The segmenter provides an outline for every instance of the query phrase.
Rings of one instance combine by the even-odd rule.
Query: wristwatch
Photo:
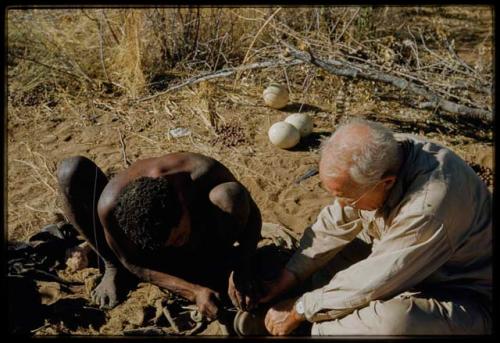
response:
[[[295,311],[301,318],[305,318],[305,311],[304,307],[303,298],[301,297],[297,299],[294,306]]]

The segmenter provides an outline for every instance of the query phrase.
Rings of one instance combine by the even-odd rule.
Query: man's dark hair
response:
[[[160,249],[169,237],[172,228],[179,223],[182,210],[176,194],[173,190],[170,183],[164,178],[140,177],[127,185],[121,193],[114,211],[114,215],[118,225],[128,238],[139,248],[144,251],[154,252]]]

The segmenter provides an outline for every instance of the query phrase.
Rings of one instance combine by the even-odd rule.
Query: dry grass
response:
[[[299,233],[312,223],[323,206],[331,202],[331,197],[320,185],[318,177],[312,177],[296,185],[295,181],[318,162],[318,144],[321,137],[329,135],[340,121],[350,116],[360,116],[381,122],[398,132],[416,133],[445,144],[478,168],[493,167],[493,129],[487,124],[408,106],[409,95],[382,84],[339,77],[305,64],[292,66],[251,70],[179,88],[167,93],[161,92],[199,74],[275,59],[287,59],[279,39],[325,57],[342,58],[349,56],[350,63],[366,63],[377,69],[416,79],[417,83],[438,89],[444,97],[464,104],[477,103],[485,108],[492,107],[492,96],[482,89],[492,84],[492,10],[486,7],[347,7],[192,8],[122,9],[50,9],[8,10],[7,199],[8,240],[25,240],[43,226],[63,219],[55,172],[60,159],[80,154],[91,159],[110,177],[134,161],[177,151],[192,151],[210,156],[225,164],[249,190],[262,212],[263,221],[279,223]],[[281,150],[268,144],[267,131],[272,124],[297,111],[309,113],[314,121],[313,135],[292,150]],[[72,330],[62,323],[45,326],[36,335],[81,334],[123,334],[122,324]],[[262,91],[272,81],[288,85],[290,104],[281,111],[263,105]],[[399,57],[402,42],[408,39],[415,43],[410,60]],[[174,139],[168,131],[180,127],[190,129],[191,135]],[[136,99],[153,96],[147,102]]]
[[[466,123],[424,110],[412,109],[397,99],[407,96],[385,86],[363,81],[352,82],[306,65],[243,72],[227,79],[223,78],[188,86],[145,102],[133,102],[136,98],[153,94],[196,74],[283,57],[284,49],[277,43],[279,39],[334,57],[347,52],[381,69],[412,76],[433,87],[439,86],[444,95],[465,104],[478,103],[485,107],[492,106],[491,96],[477,90],[492,84],[492,12],[488,7],[349,7],[261,8],[196,8],[120,9],[33,9],[8,11],[8,228],[9,239],[25,239],[29,234],[60,217],[61,210],[54,173],[61,158],[79,154],[90,157],[110,175],[124,168],[124,151],[129,161],[179,150],[199,152],[220,160],[251,190],[267,221],[280,221],[299,232],[314,215],[314,209],[302,215],[296,213],[293,180],[317,161],[316,144],[310,144],[294,151],[277,151],[267,143],[267,130],[272,123],[299,109],[314,116],[316,135],[328,134],[343,116],[367,114],[401,132],[423,133],[450,146],[462,156],[491,167],[492,129],[476,123]],[[263,88],[272,81],[287,83],[290,93],[290,107],[283,112],[264,107],[261,98]],[[238,145],[213,144],[221,134],[220,127],[241,126],[246,138]],[[406,38],[416,43],[412,63],[396,59],[398,48]],[[317,198],[329,201],[313,179],[299,186],[303,192],[316,192]],[[169,137],[169,130],[177,127],[188,127],[193,134],[180,138]],[[340,101],[344,102],[344,112],[336,113]],[[292,216],[304,217],[295,223]],[[340,89],[345,95],[338,99]]]

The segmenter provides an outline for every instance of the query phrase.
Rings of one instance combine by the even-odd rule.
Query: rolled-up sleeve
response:
[[[303,299],[306,319],[313,322],[334,319],[349,314],[357,308],[365,306],[372,300],[381,299],[395,295],[414,286],[431,274],[446,262],[452,254],[452,250],[443,222],[432,216],[414,214],[394,221],[387,233],[373,249],[369,257],[336,274],[326,286],[304,294]]]
[[[305,230],[300,242],[299,247],[287,264],[286,268],[297,276],[299,280],[303,281],[313,273],[324,265],[331,259],[346,245],[354,239],[363,228],[359,214],[359,212],[349,207],[342,208],[336,200],[332,205],[327,206],[321,210],[316,222],[310,227]]]

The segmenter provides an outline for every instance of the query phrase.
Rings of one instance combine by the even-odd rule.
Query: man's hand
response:
[[[301,317],[295,310],[294,306],[296,298],[285,300],[269,308],[265,317],[265,325],[267,330],[273,335],[277,335],[281,336],[289,334],[291,332],[299,326],[301,322],[305,320],[305,318]]]
[[[258,299],[258,303],[266,303],[272,300],[287,291],[299,283],[296,277],[293,273],[289,271],[285,268],[283,268],[278,278],[275,280],[268,283],[264,283],[265,293],[263,296]]]
[[[110,309],[114,307],[118,304],[118,293],[117,280],[119,277],[119,273],[117,269],[113,267],[106,267],[105,272],[99,284],[96,288],[91,291],[91,298],[92,302],[98,305],[102,309]]]
[[[196,292],[195,297],[195,301],[199,312],[204,316],[212,320],[216,319],[218,312],[218,304],[220,304],[220,297],[218,293],[208,288],[204,287],[200,287]]]
[[[228,283],[228,294],[231,301],[235,307],[244,311],[251,310],[255,307],[256,303],[257,293],[258,292],[257,287],[255,284],[255,280],[251,280],[250,275],[242,275],[243,271],[233,271],[230,275]]]

